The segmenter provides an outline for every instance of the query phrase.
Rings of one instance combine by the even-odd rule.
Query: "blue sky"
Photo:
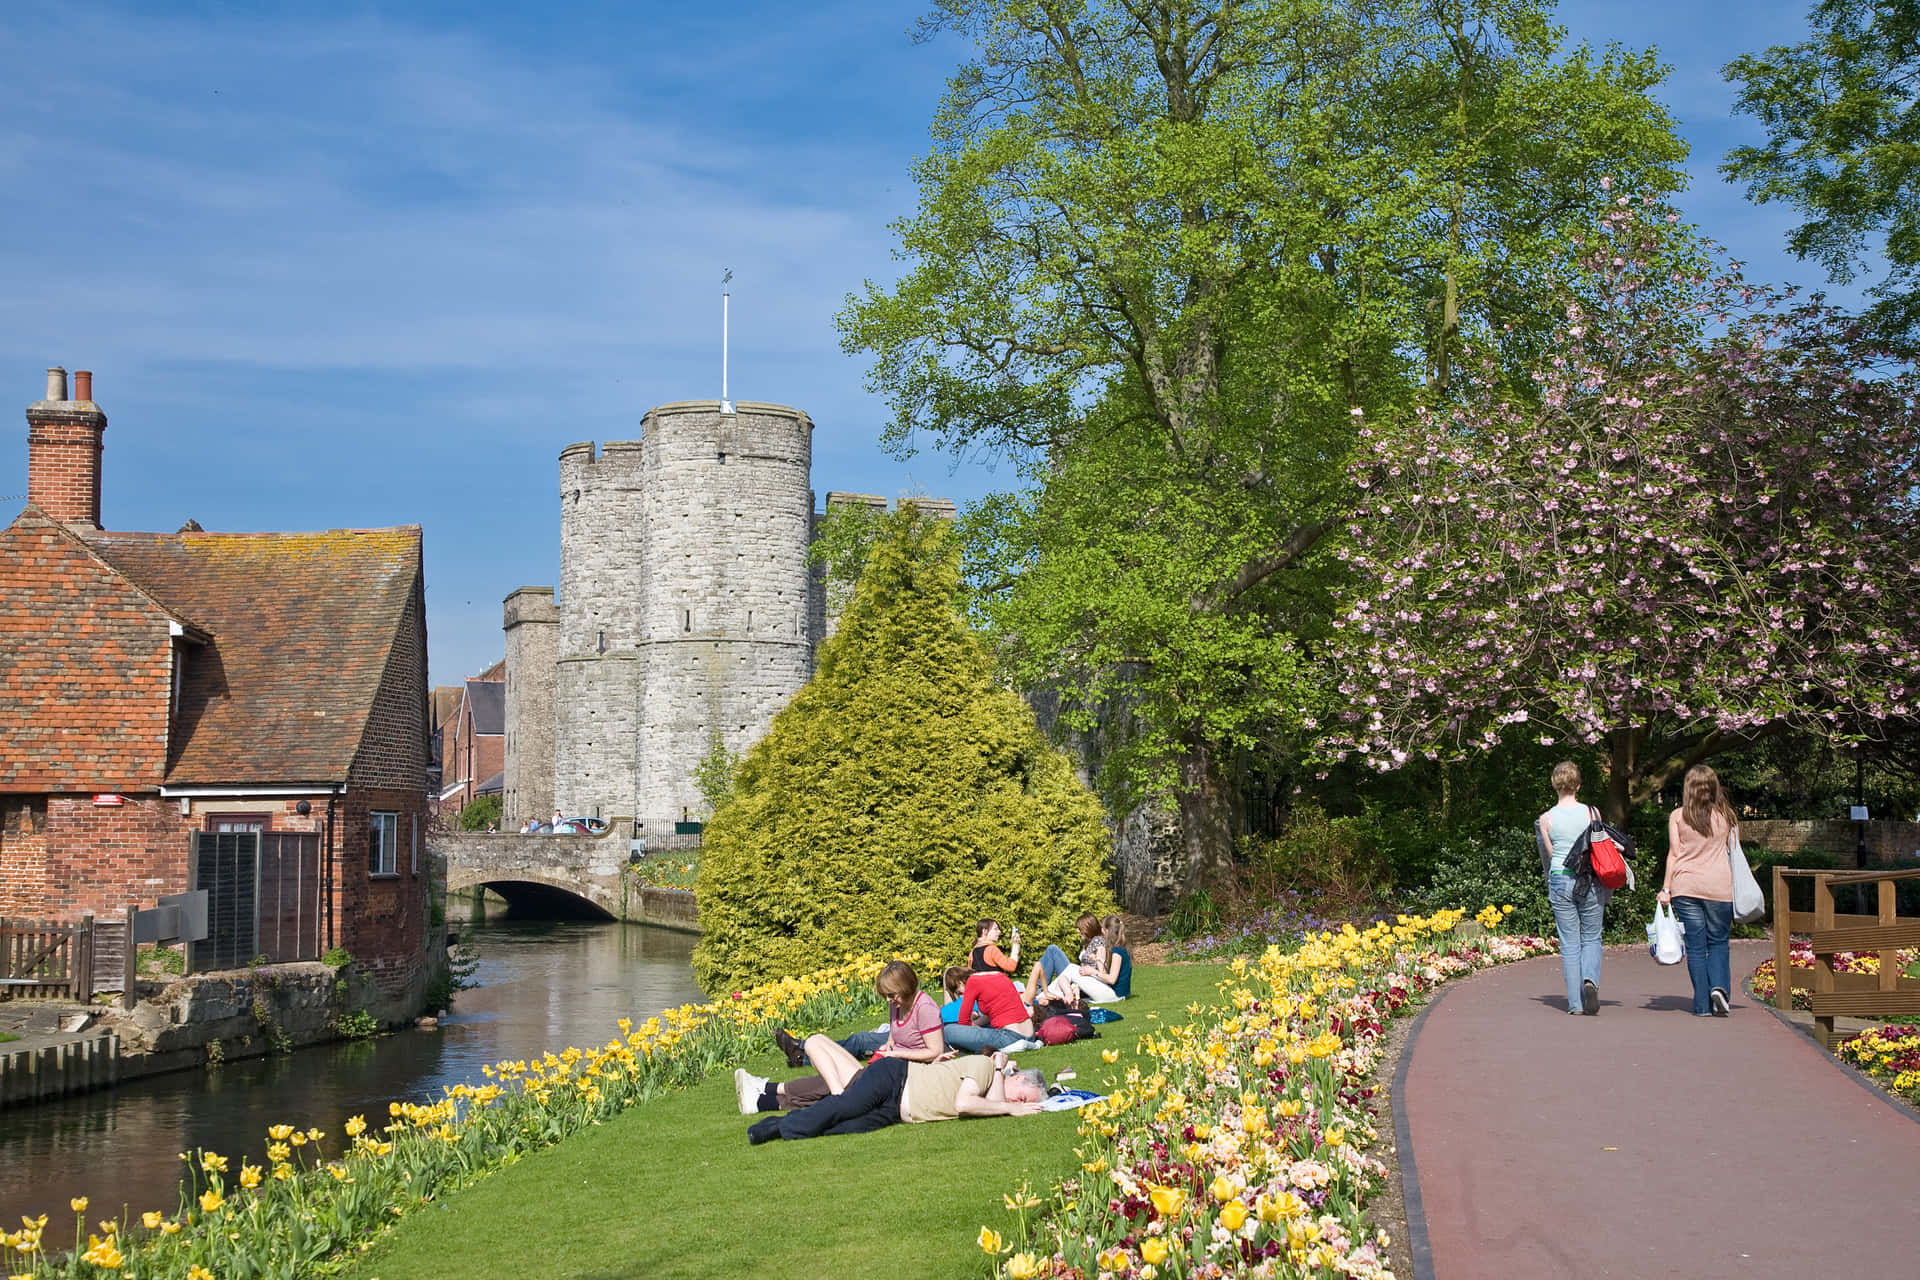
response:
[[[924,6],[912,0],[736,3],[102,3],[9,0],[0,28],[9,104],[0,122],[0,379],[19,410],[43,393],[45,367],[90,368],[107,415],[103,518],[111,528],[172,530],[190,517],[215,530],[425,526],[432,679],[451,683],[498,657],[500,599],[515,587],[557,579],[556,454],[570,441],[632,438],[651,404],[719,395],[718,274],[733,267],[732,394],[798,405],[815,418],[814,488],[976,497],[1007,477],[928,454],[901,463],[876,447],[885,406],[865,390],[865,363],[841,353],[831,321],[848,291],[895,272],[886,222],[912,208],[908,168],[960,48],[950,40],[915,46],[905,34]],[[1807,6],[1614,2],[1564,6],[1571,38],[1657,48],[1673,70],[1664,96],[1693,148],[1687,215],[1749,262],[1752,278],[1820,283],[1780,248],[1792,214],[1751,206],[1713,172],[1729,146],[1758,137],[1751,120],[1733,118],[1719,68],[1738,53],[1800,36]],[[26,486],[23,418],[0,448],[0,521],[12,519]]]

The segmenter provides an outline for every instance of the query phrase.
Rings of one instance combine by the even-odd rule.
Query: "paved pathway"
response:
[[[1557,955],[1497,968],[1445,988],[1412,1040],[1399,1096],[1431,1253],[1431,1272],[1416,1264],[1417,1280],[1578,1277],[1811,1278],[1815,1280],[1920,1276],[1920,1121],[1864,1088],[1801,1034],[1743,995],[1727,1019],[1694,1019],[1686,966],[1659,966],[1641,949],[1607,951],[1598,1017],[1568,1017]],[[1735,942],[1732,961],[1737,986],[1771,953],[1769,942]]]

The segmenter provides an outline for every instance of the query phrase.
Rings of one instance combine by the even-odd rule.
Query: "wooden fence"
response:
[[[67,998],[84,1004],[93,997],[95,932],[92,916],[83,916],[77,923],[0,918],[0,998],[18,997]]]
[[[1904,976],[1897,953],[1900,948],[1920,947],[1920,918],[1898,916],[1896,882],[1920,877],[1920,870],[1809,871],[1774,867],[1773,910],[1777,1007],[1790,1011],[1794,989],[1808,990],[1817,1038],[1824,1047],[1832,1048],[1835,1016],[1874,1018],[1920,1015],[1920,980]],[[1877,885],[1877,914],[1837,913],[1834,887]],[[1810,934],[1816,964],[1806,979],[1796,979],[1790,963],[1790,936],[1794,931]],[[1836,972],[1831,959],[1838,952],[1877,953],[1881,961],[1878,974]],[[1813,911],[1792,911],[1788,893],[1788,877],[1803,877],[1812,880]]]

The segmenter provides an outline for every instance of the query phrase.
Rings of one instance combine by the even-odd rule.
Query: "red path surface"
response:
[[[1436,1280],[1577,1277],[1809,1277],[1815,1280],[1920,1276],[1920,1122],[1861,1086],[1805,1037],[1742,994],[1727,1019],[1693,1018],[1686,966],[1659,967],[1644,951],[1607,951],[1598,1017],[1567,1016],[1558,955],[1496,968],[1445,989],[1414,1038],[1401,1095]],[[1768,942],[1735,942],[1732,965],[1737,986],[1771,953]]]

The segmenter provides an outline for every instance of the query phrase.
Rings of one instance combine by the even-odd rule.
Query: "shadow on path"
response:
[[[1599,1016],[1567,1016],[1557,955],[1497,968],[1459,983],[1420,1025],[1398,1098],[1411,1147],[1401,1162],[1416,1175],[1432,1264],[1430,1274],[1416,1260],[1416,1279],[1663,1277],[1895,1277],[1920,1273],[1913,1194],[1920,1181],[1920,1127],[1908,1113],[1863,1088],[1810,1041],[1741,994],[1727,1019],[1694,1018],[1686,966],[1660,966],[1636,947],[1606,954]],[[1739,985],[1771,951],[1767,942],[1735,942],[1732,965]]]

